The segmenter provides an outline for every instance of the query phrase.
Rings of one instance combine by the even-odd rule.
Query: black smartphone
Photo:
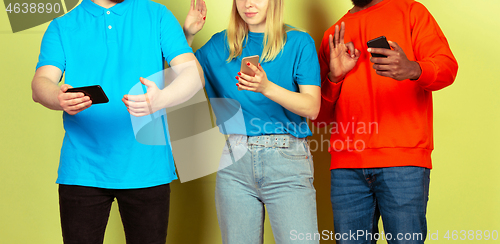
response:
[[[381,36],[367,42],[367,46],[371,48],[380,48],[391,49],[391,48],[385,36]],[[387,56],[381,54],[371,53],[372,57],[382,57],[387,58]]]
[[[98,85],[93,85],[95,86],[91,86],[72,88],[68,89],[67,92],[82,92],[85,96],[89,96],[92,101],[92,104],[97,104],[110,102],[108,98],[101,87]]]

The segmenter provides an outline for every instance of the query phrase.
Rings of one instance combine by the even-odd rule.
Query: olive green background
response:
[[[428,240],[429,244],[453,242],[452,230],[500,231],[500,186],[498,182],[500,155],[498,149],[500,145],[500,117],[498,111],[500,104],[500,75],[497,61],[500,54],[500,14],[500,2],[495,0],[479,0],[473,1],[421,0],[435,17],[443,30],[459,63],[458,77],[452,86],[434,93],[434,112],[435,146],[428,212],[428,227],[431,233],[438,233],[439,240]],[[40,42],[48,23],[13,34],[3,4],[0,13],[0,75],[1,79],[0,102],[0,244],[62,243],[59,221],[57,187],[55,183],[60,149],[64,132],[60,111],[51,111],[32,101],[30,85],[39,52]],[[167,243],[206,244],[221,243],[214,203],[215,173],[206,177],[181,184],[178,180],[172,183],[170,224]],[[325,30],[343,15],[351,6],[350,0],[286,0],[285,22],[310,32],[318,45]],[[329,153],[316,151],[314,154],[319,226],[320,230],[333,230],[332,217],[329,198]],[[193,46],[196,50],[215,33],[226,28],[232,0],[206,0],[209,11],[205,27],[197,36]],[[105,240],[107,244],[126,243],[116,205],[112,209]],[[156,0],[167,6],[182,24],[189,7],[189,0]],[[266,222],[265,243],[274,243],[270,226]],[[455,240],[460,243],[496,243],[491,240]],[[313,140],[328,139],[326,135],[314,135]],[[449,241],[443,236],[449,231]]]

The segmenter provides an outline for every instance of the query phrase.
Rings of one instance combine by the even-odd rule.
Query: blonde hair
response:
[[[285,45],[287,36],[285,32],[295,29],[285,25],[283,17],[284,0],[269,0],[263,44],[263,51],[260,58],[261,62],[266,62],[273,61],[278,56]],[[226,62],[230,62],[237,57],[241,56],[244,42],[248,39],[248,26],[244,20],[241,17],[238,12],[236,4],[236,0],[233,0],[233,5],[228,28],[226,32],[226,36],[229,48],[229,56]]]

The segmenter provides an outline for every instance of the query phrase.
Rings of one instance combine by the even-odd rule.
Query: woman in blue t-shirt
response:
[[[314,40],[306,33],[283,24],[283,0],[234,0],[228,30],[216,34],[201,48],[195,54],[203,68],[206,82],[206,90],[217,119],[217,124],[223,133],[229,136],[221,158],[221,170],[217,172],[216,187],[216,204],[218,220],[222,234],[223,243],[263,243],[264,206],[266,206],[273,231],[276,243],[298,242],[319,243],[318,240],[307,240],[305,236],[318,237],[315,190],[313,184],[313,163],[306,137],[312,135],[307,123],[307,118],[313,119],[318,115],[320,104],[320,74]],[[199,0],[195,5],[193,0],[183,29],[190,45],[196,33],[201,30],[205,22],[206,10],[205,2]],[[260,55],[260,63],[255,65],[248,62],[242,63],[242,58]],[[256,75],[252,76],[239,69],[246,64]]]

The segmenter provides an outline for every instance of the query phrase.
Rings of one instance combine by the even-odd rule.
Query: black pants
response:
[[[170,193],[170,186],[167,184],[154,187],[138,189],[106,189],[89,187],[66,185],[59,185],[59,193],[60,211],[63,239],[65,244],[102,244],[107,223],[112,203],[116,197],[118,203],[119,209],[125,232],[127,244],[165,244],[167,233]]]

